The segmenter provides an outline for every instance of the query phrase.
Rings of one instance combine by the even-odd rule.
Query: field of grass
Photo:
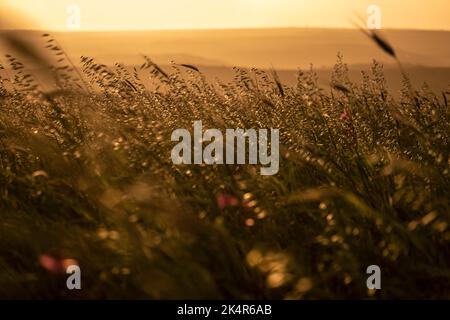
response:
[[[2,60],[0,91],[0,298],[193,298],[232,299],[450,298],[450,112],[446,94],[435,96],[426,88],[413,88],[405,77],[401,98],[394,100],[385,85],[382,66],[376,63],[360,85],[348,81],[346,66],[339,57],[332,76],[333,90],[320,90],[313,71],[299,72],[296,86],[285,86],[272,74],[256,70],[249,72],[237,69],[233,83],[213,85],[193,66],[175,66],[164,71],[147,58],[139,70],[130,73],[122,66],[106,67],[87,57],[82,58],[83,69],[77,72],[57,45],[49,37],[50,49],[59,61],[51,71],[58,85],[51,91],[15,57],[9,56]],[[191,128],[194,120],[203,120],[203,128],[280,128],[280,172],[274,176],[261,176],[257,166],[203,165],[173,165],[170,156],[173,145],[171,134],[174,129]],[[82,271],[82,290],[67,291],[64,265],[78,262]],[[382,290],[372,291],[366,288],[366,268],[374,263],[382,269]]]

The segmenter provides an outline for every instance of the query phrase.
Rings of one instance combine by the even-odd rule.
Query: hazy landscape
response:
[[[196,65],[213,83],[217,80],[224,82],[231,81],[234,75],[233,67],[268,69],[276,69],[284,83],[291,85],[296,83],[298,69],[308,70],[312,67],[317,72],[319,85],[324,88],[329,88],[331,70],[337,60],[337,53],[342,54],[345,63],[349,64],[349,75],[352,80],[357,82],[361,80],[361,71],[369,71],[373,60],[384,64],[386,77],[390,91],[396,96],[401,87],[402,78],[398,71],[397,66],[387,55],[366,39],[360,31],[353,29],[286,28],[282,29],[193,30],[106,32],[56,32],[52,33],[74,63],[78,65],[80,56],[94,57],[100,63],[112,66],[116,63],[121,63],[131,68],[142,65],[142,55],[146,55],[164,68],[170,67],[171,62]],[[395,48],[414,85],[420,86],[425,82],[437,93],[445,90],[450,82],[450,31],[384,30],[383,34]],[[30,32],[30,40],[35,42],[37,46],[44,46],[40,36],[43,32]]]

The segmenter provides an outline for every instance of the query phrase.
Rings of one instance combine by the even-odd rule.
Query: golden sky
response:
[[[21,20],[20,25],[16,22],[14,28],[34,28],[56,30],[66,30],[68,17],[67,8],[71,3],[80,7],[80,27],[81,31],[96,30],[172,29],[225,28],[274,27],[352,27],[348,20],[356,10],[363,16],[369,4],[376,4],[382,9],[381,23],[383,28],[445,29],[450,31],[450,0],[289,0],[100,0],[0,0],[0,9],[7,7],[18,9],[30,18]]]

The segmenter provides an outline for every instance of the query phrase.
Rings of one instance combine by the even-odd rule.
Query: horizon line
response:
[[[58,29],[23,28],[6,28],[0,29],[0,31],[16,31],[39,32],[44,32],[51,33],[49,32],[64,33],[99,33],[103,32],[107,33],[122,32],[177,32],[188,31],[222,31],[257,30],[281,30],[294,29],[327,30],[354,30],[358,31],[359,29],[355,27],[345,27],[313,26],[275,26],[273,27],[234,27],[200,28],[178,28],[156,29],[82,29],[78,30]],[[413,31],[436,32],[450,32],[450,29],[416,28],[385,27],[378,30],[382,31],[384,30],[401,31]]]

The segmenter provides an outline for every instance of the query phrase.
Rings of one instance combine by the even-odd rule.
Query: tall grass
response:
[[[82,57],[82,73],[76,69],[53,38],[45,34],[44,39],[56,62],[51,69],[55,81],[43,84],[16,57],[8,56],[2,62],[0,85],[2,111],[0,115],[0,296],[4,298],[270,298],[274,299],[349,298],[449,298],[450,288],[449,211],[450,113],[445,101],[425,88],[413,90],[406,77],[401,99],[396,101],[390,96],[380,63],[374,62],[371,73],[364,73],[361,84],[349,82],[346,64],[339,57],[331,79],[333,87],[327,91],[319,88],[315,71],[299,72],[296,86],[284,86],[276,75],[259,70],[246,71],[236,68],[234,82],[215,85],[210,83],[196,66],[174,64],[171,70],[164,70],[145,56],[142,67],[131,70],[122,65],[106,66],[89,57]],[[170,159],[172,130],[180,128],[191,128],[194,120],[202,120],[205,128],[279,128],[281,133],[280,172],[276,176],[262,177],[254,166],[174,166]],[[75,293],[66,289],[64,272],[42,263],[43,258],[62,264],[69,258],[81,265],[83,290]],[[374,292],[366,288],[366,267],[378,264],[382,271],[382,290]]]

